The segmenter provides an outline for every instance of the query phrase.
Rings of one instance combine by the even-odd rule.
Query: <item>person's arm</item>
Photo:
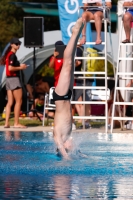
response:
[[[36,107],[38,100],[39,99],[35,99],[35,104],[33,103],[31,107],[31,110],[34,110],[35,109],[34,106]]]
[[[81,61],[80,60],[76,60],[75,63],[75,67],[78,67],[81,63]]]
[[[133,6],[133,4],[132,0],[127,0],[129,1],[125,0],[123,4],[124,7],[128,6],[126,7]]]
[[[54,68],[54,64],[56,57],[60,54],[58,52],[54,51],[54,53],[50,60],[49,65],[50,68]]]
[[[9,65],[8,69],[10,70],[8,71],[19,71],[27,68],[27,65],[25,64],[20,64],[20,66],[16,67],[18,66],[15,66]]]
[[[29,94],[29,99],[33,99],[33,89],[31,85],[30,84],[26,84],[26,88]]]

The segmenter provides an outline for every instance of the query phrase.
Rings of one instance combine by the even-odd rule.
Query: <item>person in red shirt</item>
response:
[[[10,128],[9,119],[11,111],[11,108],[13,104],[13,103],[15,99],[14,114],[15,118],[14,119],[14,128],[26,128],[26,127],[19,123],[19,117],[22,101],[22,88],[20,80],[20,70],[23,70],[27,68],[27,65],[25,64],[20,64],[20,63],[17,59],[16,53],[17,51],[20,47],[21,43],[18,38],[12,38],[9,46],[5,52],[5,54],[1,57],[0,62],[3,66],[4,64],[6,68],[6,85],[7,95],[8,101],[6,107],[6,115],[5,128]]]
[[[59,54],[60,53],[56,51],[56,46],[59,45],[63,45],[65,44],[61,41],[57,41],[55,44],[55,50],[52,57],[50,59],[49,66],[50,68],[54,68],[54,86],[56,87],[58,82],[59,76],[62,68],[63,62],[63,58],[61,59],[56,58]]]
[[[60,74],[63,64],[63,57],[62,59],[58,59],[57,57],[59,54],[60,53],[56,51],[56,46],[59,45],[63,45],[65,44],[61,41],[57,41],[55,44],[55,50],[52,57],[50,59],[49,66],[50,68],[54,68],[54,86],[56,87],[58,83],[58,81]],[[75,113],[75,105],[72,105],[72,115],[76,114]],[[72,130],[76,130],[76,124],[75,126],[74,121],[73,119]],[[74,85],[76,85],[75,83],[74,81]]]

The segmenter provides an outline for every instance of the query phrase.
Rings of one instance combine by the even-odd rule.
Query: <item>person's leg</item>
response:
[[[102,25],[103,13],[101,11],[97,11],[97,13],[96,11],[94,15],[95,25],[96,31],[97,33],[96,44],[101,44],[102,40],[101,39],[101,31]]]
[[[20,124],[19,123],[19,118],[20,112],[22,101],[22,88],[18,88],[20,89],[13,90],[13,95],[15,100],[14,113],[15,118],[14,119],[14,127],[22,128],[26,127]]]
[[[72,30],[72,35],[64,52],[63,64],[59,78],[58,83],[55,89],[55,91],[58,95],[63,96],[67,94],[70,88],[71,92],[73,90],[74,74],[74,57],[78,39],[83,27],[83,21],[81,17],[80,19],[78,19],[75,25]],[[56,107],[54,122],[54,129],[53,134],[55,142],[60,152],[63,156],[64,158],[68,159],[68,155],[66,151],[64,146],[66,142],[69,138],[71,133],[72,123],[72,115],[70,101],[66,100],[68,101],[55,101]]]
[[[85,44],[86,40],[86,23],[89,21],[94,19],[94,15],[90,12],[89,11],[85,11],[84,13],[83,11],[82,18],[85,22],[84,27],[82,31],[82,37],[80,41],[81,46],[82,45]]]
[[[72,121],[72,130],[76,130],[76,125],[74,124],[75,120],[73,118]],[[72,105],[72,118],[75,114],[75,105]]]
[[[127,12],[126,12],[123,17],[123,23],[126,37],[126,38],[127,39],[122,42],[125,43],[129,41],[130,43],[130,34],[131,28],[130,24],[132,20],[133,22],[133,17],[131,13]]]
[[[85,101],[91,101],[91,89],[87,89],[86,91],[85,89]],[[91,105],[89,104],[85,104],[85,116],[90,116],[91,114]],[[90,128],[91,126],[89,122],[90,122],[90,119],[87,119],[85,122],[85,126],[86,128]],[[86,82],[86,86],[92,86],[92,81],[91,83],[88,79]]]
[[[66,95],[70,88],[71,92],[73,88],[74,78],[74,57],[76,49],[78,39],[83,27],[83,21],[81,17],[80,19],[78,19],[75,25],[72,30],[72,35],[70,39],[64,52],[63,63],[63,64],[59,78],[58,83],[55,89],[55,92],[59,95],[61,96]]]
[[[84,116],[84,108],[83,104],[76,104],[75,106],[79,116]],[[81,95],[78,99],[78,101],[83,101],[82,97]],[[82,121],[84,120],[80,119],[79,118],[78,123],[81,123],[82,125]]]
[[[7,95],[8,101],[6,107],[6,114],[5,127],[4,125],[5,128],[8,127],[6,128],[10,127],[9,122],[10,114],[11,112],[11,108],[13,104],[14,98],[13,99],[13,94],[11,90],[7,90]]]
[[[108,128],[110,129],[111,128],[111,124],[112,118],[111,119],[112,115],[112,104],[109,106],[108,104]]]
[[[133,119],[132,121],[132,125],[131,129],[133,130]],[[132,107],[132,117],[133,115],[133,105]],[[132,102],[133,104],[133,100],[132,98]]]

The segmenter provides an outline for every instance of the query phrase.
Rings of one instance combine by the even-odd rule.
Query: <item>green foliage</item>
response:
[[[9,42],[12,37],[20,37],[22,36],[23,26],[23,21],[24,11],[23,13],[22,9],[18,8],[10,3],[12,1],[10,0],[1,0],[0,5],[0,22],[1,26],[0,33],[0,43],[3,47],[4,46]]]
[[[45,76],[54,76],[54,69],[49,67],[48,63],[46,64],[42,67],[41,68],[38,72],[38,74],[39,74],[44,77]]]

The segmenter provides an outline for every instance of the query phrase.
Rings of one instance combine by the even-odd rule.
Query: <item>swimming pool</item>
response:
[[[55,199],[60,200],[73,199],[77,200],[86,199],[97,200],[106,199],[113,200],[111,199],[126,200],[133,199],[133,134],[110,134],[100,133],[96,134],[84,133],[73,133],[74,149],[71,154],[71,161],[66,161],[56,155],[56,148],[52,137],[52,133],[34,132],[13,132],[7,131],[5,132],[0,132],[0,199],[18,199],[30,200],[33,199],[37,200],[44,199]],[[84,158],[82,154],[86,155]]]

